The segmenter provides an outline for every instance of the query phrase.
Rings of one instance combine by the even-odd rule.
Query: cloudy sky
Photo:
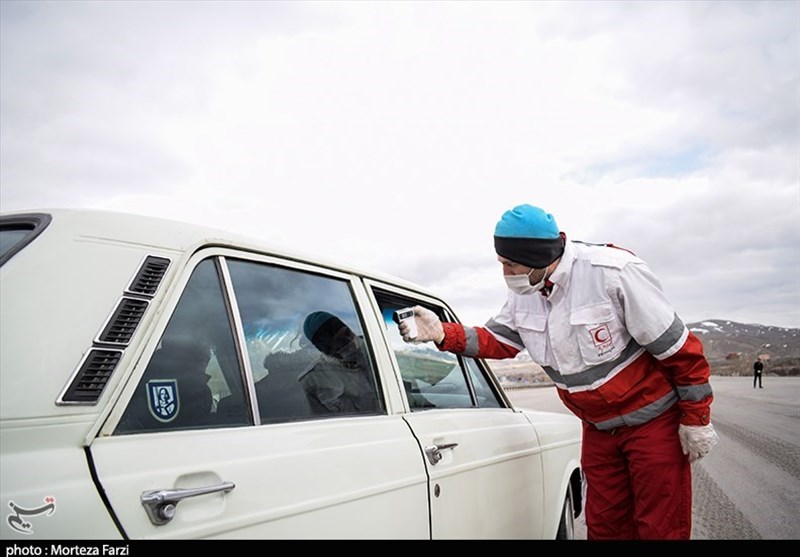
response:
[[[443,294],[467,324],[483,324],[505,301],[505,285],[493,251],[492,232],[502,212],[522,202],[538,205],[552,213],[569,238],[627,246],[650,263],[685,322],[718,319],[800,328],[800,4],[796,1],[611,1],[283,2],[0,0],[0,211],[56,206],[87,207],[149,214],[212,225],[407,278]]]

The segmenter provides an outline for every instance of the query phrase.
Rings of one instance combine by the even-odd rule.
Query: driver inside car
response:
[[[305,391],[311,406],[315,413],[373,413],[379,409],[375,385],[363,346],[363,339],[358,336],[340,319],[334,315],[323,311],[319,311],[308,314],[303,325],[303,333],[320,352],[319,356],[299,375],[298,379]]]

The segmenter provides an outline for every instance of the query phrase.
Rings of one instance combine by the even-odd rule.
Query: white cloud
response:
[[[104,207],[208,223],[399,274],[443,292],[466,321],[482,323],[502,305],[506,290],[492,252],[491,232],[503,211],[523,201],[545,206],[572,238],[626,245],[650,262],[685,321],[716,318],[800,327],[799,2],[256,2],[0,2],[0,205],[3,211],[51,205]]]

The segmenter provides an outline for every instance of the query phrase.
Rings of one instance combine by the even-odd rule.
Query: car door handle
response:
[[[177,504],[184,499],[214,493],[221,492],[226,493],[232,490],[236,485],[232,482],[223,482],[219,484],[205,487],[186,489],[164,490],[154,490],[143,492],[141,496],[141,502],[145,509],[152,523],[156,525],[162,525],[167,523],[174,518]]]
[[[425,452],[431,465],[436,465],[442,458],[441,451],[447,449],[455,448],[459,443],[447,443],[445,444],[438,444],[429,446],[424,449],[424,453]]]

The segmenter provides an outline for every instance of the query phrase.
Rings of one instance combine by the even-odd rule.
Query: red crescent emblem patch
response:
[[[609,340],[610,336],[609,332],[608,332],[607,328],[603,327],[604,328],[596,329],[593,334],[596,343],[601,344]]]
[[[598,347],[604,347],[611,344],[612,338],[608,325],[604,324],[589,330],[594,344]]]

